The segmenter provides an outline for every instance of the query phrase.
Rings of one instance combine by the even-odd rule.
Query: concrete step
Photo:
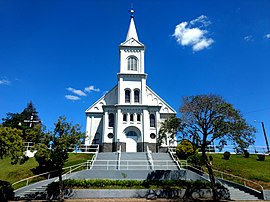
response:
[[[153,160],[172,160],[172,159],[169,153],[152,153]]]
[[[245,192],[233,187],[227,186],[225,186],[229,189],[230,195],[231,200],[260,200],[255,196]]]

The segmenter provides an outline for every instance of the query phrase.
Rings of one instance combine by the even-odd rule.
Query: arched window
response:
[[[137,71],[137,59],[134,57],[132,56],[128,58],[128,70]]]
[[[139,90],[135,90],[134,93],[134,101],[135,103],[139,103],[140,98],[140,94]]]
[[[125,90],[125,103],[130,103],[130,90]]]
[[[115,114],[111,113],[109,115],[109,127],[114,127],[114,115]]]
[[[151,114],[150,117],[150,127],[155,127],[155,115]]]
[[[123,121],[126,122],[127,120],[127,114],[123,114]]]
[[[141,120],[141,115],[139,114],[137,114],[137,122],[140,122]]]
[[[130,114],[130,121],[133,122],[134,120],[134,115],[132,114]]]

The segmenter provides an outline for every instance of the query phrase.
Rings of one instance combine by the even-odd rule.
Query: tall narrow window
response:
[[[127,120],[127,114],[123,114],[123,121],[126,122]]]
[[[125,103],[130,103],[130,90],[125,90]]]
[[[155,115],[151,114],[150,117],[150,127],[155,127]]]
[[[141,120],[141,115],[139,114],[137,114],[137,122],[140,122]]]
[[[134,57],[129,57],[128,60],[128,70],[137,71],[137,59]]]
[[[135,90],[134,93],[134,101],[135,103],[139,103],[140,95],[140,94],[139,90]]]
[[[133,122],[134,120],[134,115],[132,114],[130,114],[130,121]]]
[[[111,113],[109,115],[109,127],[114,127],[114,115],[115,114]]]

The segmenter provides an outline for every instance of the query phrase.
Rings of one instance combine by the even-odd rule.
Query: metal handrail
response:
[[[125,170],[132,169],[132,167],[141,167],[145,168],[146,166],[146,170],[153,170],[149,165],[149,161],[147,160],[121,160],[121,166],[122,170]],[[97,164],[93,165],[97,167],[100,169],[105,168],[105,170],[111,170],[112,168],[117,169],[117,164],[118,160],[96,160],[95,163]],[[169,160],[153,160],[155,167],[164,167],[164,169],[168,169],[173,166],[175,166],[176,165],[171,165],[169,164],[173,161]],[[143,163],[143,165],[137,164],[139,163]]]
[[[29,180],[33,180],[32,179],[46,175],[48,175],[48,178],[47,176],[46,180],[47,180],[50,179],[52,173],[58,172],[56,171],[58,170],[54,170],[52,171],[51,171],[39,174],[39,175],[32,176],[18,181],[12,184],[12,186],[13,186],[24,181],[26,181],[26,185],[24,186],[28,186],[29,184]],[[77,167],[81,167],[84,163],[85,164],[87,163],[86,162],[82,163],[71,166],[63,168],[63,170],[69,169],[70,170],[69,173],[73,172],[72,171],[77,169]],[[74,167],[76,167],[76,168],[72,170],[73,169],[70,169]],[[42,181],[45,180],[44,178],[43,180],[40,181]]]
[[[221,174],[221,179],[224,179],[224,175],[225,177],[226,175],[231,177],[239,179],[241,181],[243,181],[245,187],[249,187],[249,188],[254,190],[255,191],[259,192],[264,190],[263,186],[253,181],[246,179],[242,177],[231,174],[221,171],[213,169],[212,169],[213,171]],[[187,167],[189,167],[198,171],[198,172],[202,172],[209,177],[209,174],[205,172],[204,171],[187,164]],[[255,189],[254,188],[247,185],[247,182],[252,184],[260,188],[259,190]]]
[[[169,149],[169,153],[171,157],[176,164],[179,170],[180,170],[182,166],[179,165],[179,160],[178,159],[176,160],[173,153],[175,152],[170,148]]]
[[[24,186],[28,186],[29,184],[29,180],[46,175],[48,175],[47,179],[50,179],[51,173],[57,172],[57,170],[53,170],[55,171],[51,171],[39,174],[39,175],[32,176],[18,181],[12,184],[12,186],[13,186],[24,181],[26,181],[26,185]],[[72,172],[73,172],[79,168],[85,165],[88,170],[89,160],[86,160],[88,161],[82,163],[67,167],[63,168],[63,170],[69,169],[68,175],[69,174]],[[97,154],[99,151],[99,145],[94,145],[96,148],[94,154],[94,155],[90,161],[91,166],[90,169],[93,167],[93,162],[96,160]],[[68,174],[66,173],[61,176],[65,176]],[[91,152],[83,152],[86,153],[93,153]],[[27,145],[29,146],[29,143],[27,141]],[[77,167],[76,168],[72,169],[73,167]],[[87,150],[87,145],[86,148]],[[93,146],[92,144],[91,146]]]
[[[18,181],[12,184],[12,186],[13,186],[21,182],[26,181],[26,185],[25,186],[29,185],[29,180],[39,177],[49,174],[48,175],[47,179],[50,179],[51,173],[57,172],[57,170],[52,170],[54,171],[51,171],[39,174],[39,175],[32,176]],[[86,167],[87,168],[89,160],[88,161],[78,164],[63,168],[63,170],[69,169],[69,171],[68,173],[74,172],[73,171],[78,169],[78,168],[83,166],[84,164]],[[98,149],[93,157],[92,156],[91,162],[95,162],[94,161],[96,158],[98,151]],[[77,167],[73,169],[72,169],[73,167]],[[64,173],[63,176],[65,175]]]
[[[118,162],[117,169],[120,170],[121,158],[121,144],[119,147],[119,150],[117,151],[118,155]]]
[[[254,188],[247,185],[247,183],[253,184],[254,185],[260,187],[260,189],[259,190],[255,189],[256,191],[260,191],[258,190],[262,191],[264,190],[263,186],[253,181],[246,179],[242,177],[227,173],[225,173],[225,172],[213,169],[214,172],[217,172],[221,174],[221,179],[224,179],[224,175],[225,175],[235,178],[240,179],[238,180],[243,181],[245,187],[250,187],[248,188],[254,189]]]
[[[153,170],[154,170],[154,166],[153,159],[151,153],[152,153],[147,144],[147,157],[152,169]]]

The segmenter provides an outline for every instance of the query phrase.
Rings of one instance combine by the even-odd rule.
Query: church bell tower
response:
[[[134,10],[130,10],[131,15],[130,19],[130,23],[126,39],[123,43],[121,43],[119,47],[120,53],[120,71],[118,74],[118,104],[122,105],[129,104],[143,104],[145,97],[143,89],[145,89],[147,76],[145,73],[144,60],[145,46],[139,41],[135,25],[134,18]]]

